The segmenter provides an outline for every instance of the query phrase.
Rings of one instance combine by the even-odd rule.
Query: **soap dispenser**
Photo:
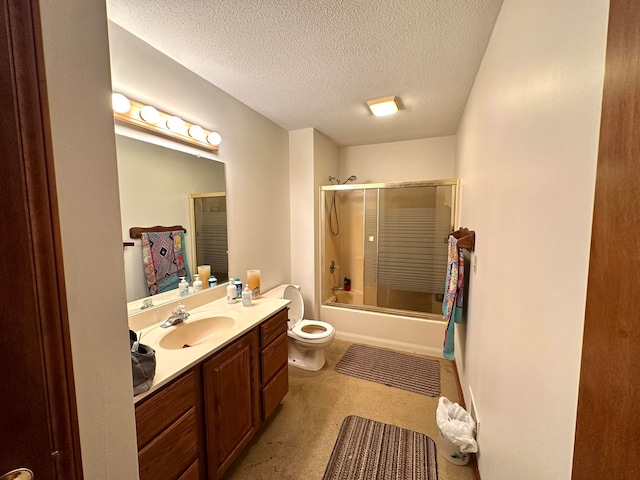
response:
[[[251,306],[252,302],[252,293],[249,287],[248,282],[245,286],[244,290],[242,292],[242,303],[243,307],[247,307]]]
[[[194,274],[194,277],[195,279],[193,283],[194,292],[196,293],[204,291],[203,290],[203,286],[202,282],[199,278],[199,276],[198,274]]]
[[[178,286],[179,296],[183,297],[189,294],[189,285],[186,281],[185,277],[179,277],[180,279]]]
[[[237,293],[236,286],[235,286],[233,278],[229,278],[229,282],[227,288],[227,293],[226,295],[227,299],[227,303],[232,304],[236,303],[237,301]]]

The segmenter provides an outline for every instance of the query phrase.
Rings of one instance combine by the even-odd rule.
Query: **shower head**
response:
[[[357,180],[357,176],[353,175],[349,177],[343,182],[339,179],[330,175],[328,178],[330,182],[335,181],[337,185],[345,184],[351,182],[353,182]]]

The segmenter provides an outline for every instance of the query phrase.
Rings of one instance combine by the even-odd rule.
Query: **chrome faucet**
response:
[[[176,311],[173,311],[171,315],[161,326],[164,328],[175,325],[182,322],[188,318],[190,314],[185,311],[185,306],[182,304],[178,304]]]
[[[149,308],[154,306],[153,304],[153,300],[150,298],[142,300],[144,301],[140,308],[141,310]]]

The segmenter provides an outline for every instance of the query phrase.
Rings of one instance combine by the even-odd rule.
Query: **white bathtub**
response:
[[[338,303],[352,305],[363,305],[363,292],[357,291],[335,291],[333,297],[328,301],[333,302],[335,297],[335,303]]]
[[[320,308],[320,320],[330,323],[336,330],[336,338],[358,343],[389,348],[396,350],[438,357],[442,357],[442,349],[446,325],[444,321],[368,311],[323,304]],[[359,292],[337,292],[345,295],[339,300],[346,300],[353,299],[353,294]]]

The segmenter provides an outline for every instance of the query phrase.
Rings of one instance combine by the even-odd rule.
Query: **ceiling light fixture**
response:
[[[398,111],[398,105],[395,96],[380,99],[368,101],[367,104],[372,113],[376,116],[384,116],[393,114]]]
[[[218,151],[218,147],[221,142],[220,134],[205,129],[198,125],[187,122],[176,116],[159,111],[155,107],[130,100],[122,94],[114,93],[112,97],[114,116],[116,120],[132,126],[167,136],[175,140],[209,150]]]

